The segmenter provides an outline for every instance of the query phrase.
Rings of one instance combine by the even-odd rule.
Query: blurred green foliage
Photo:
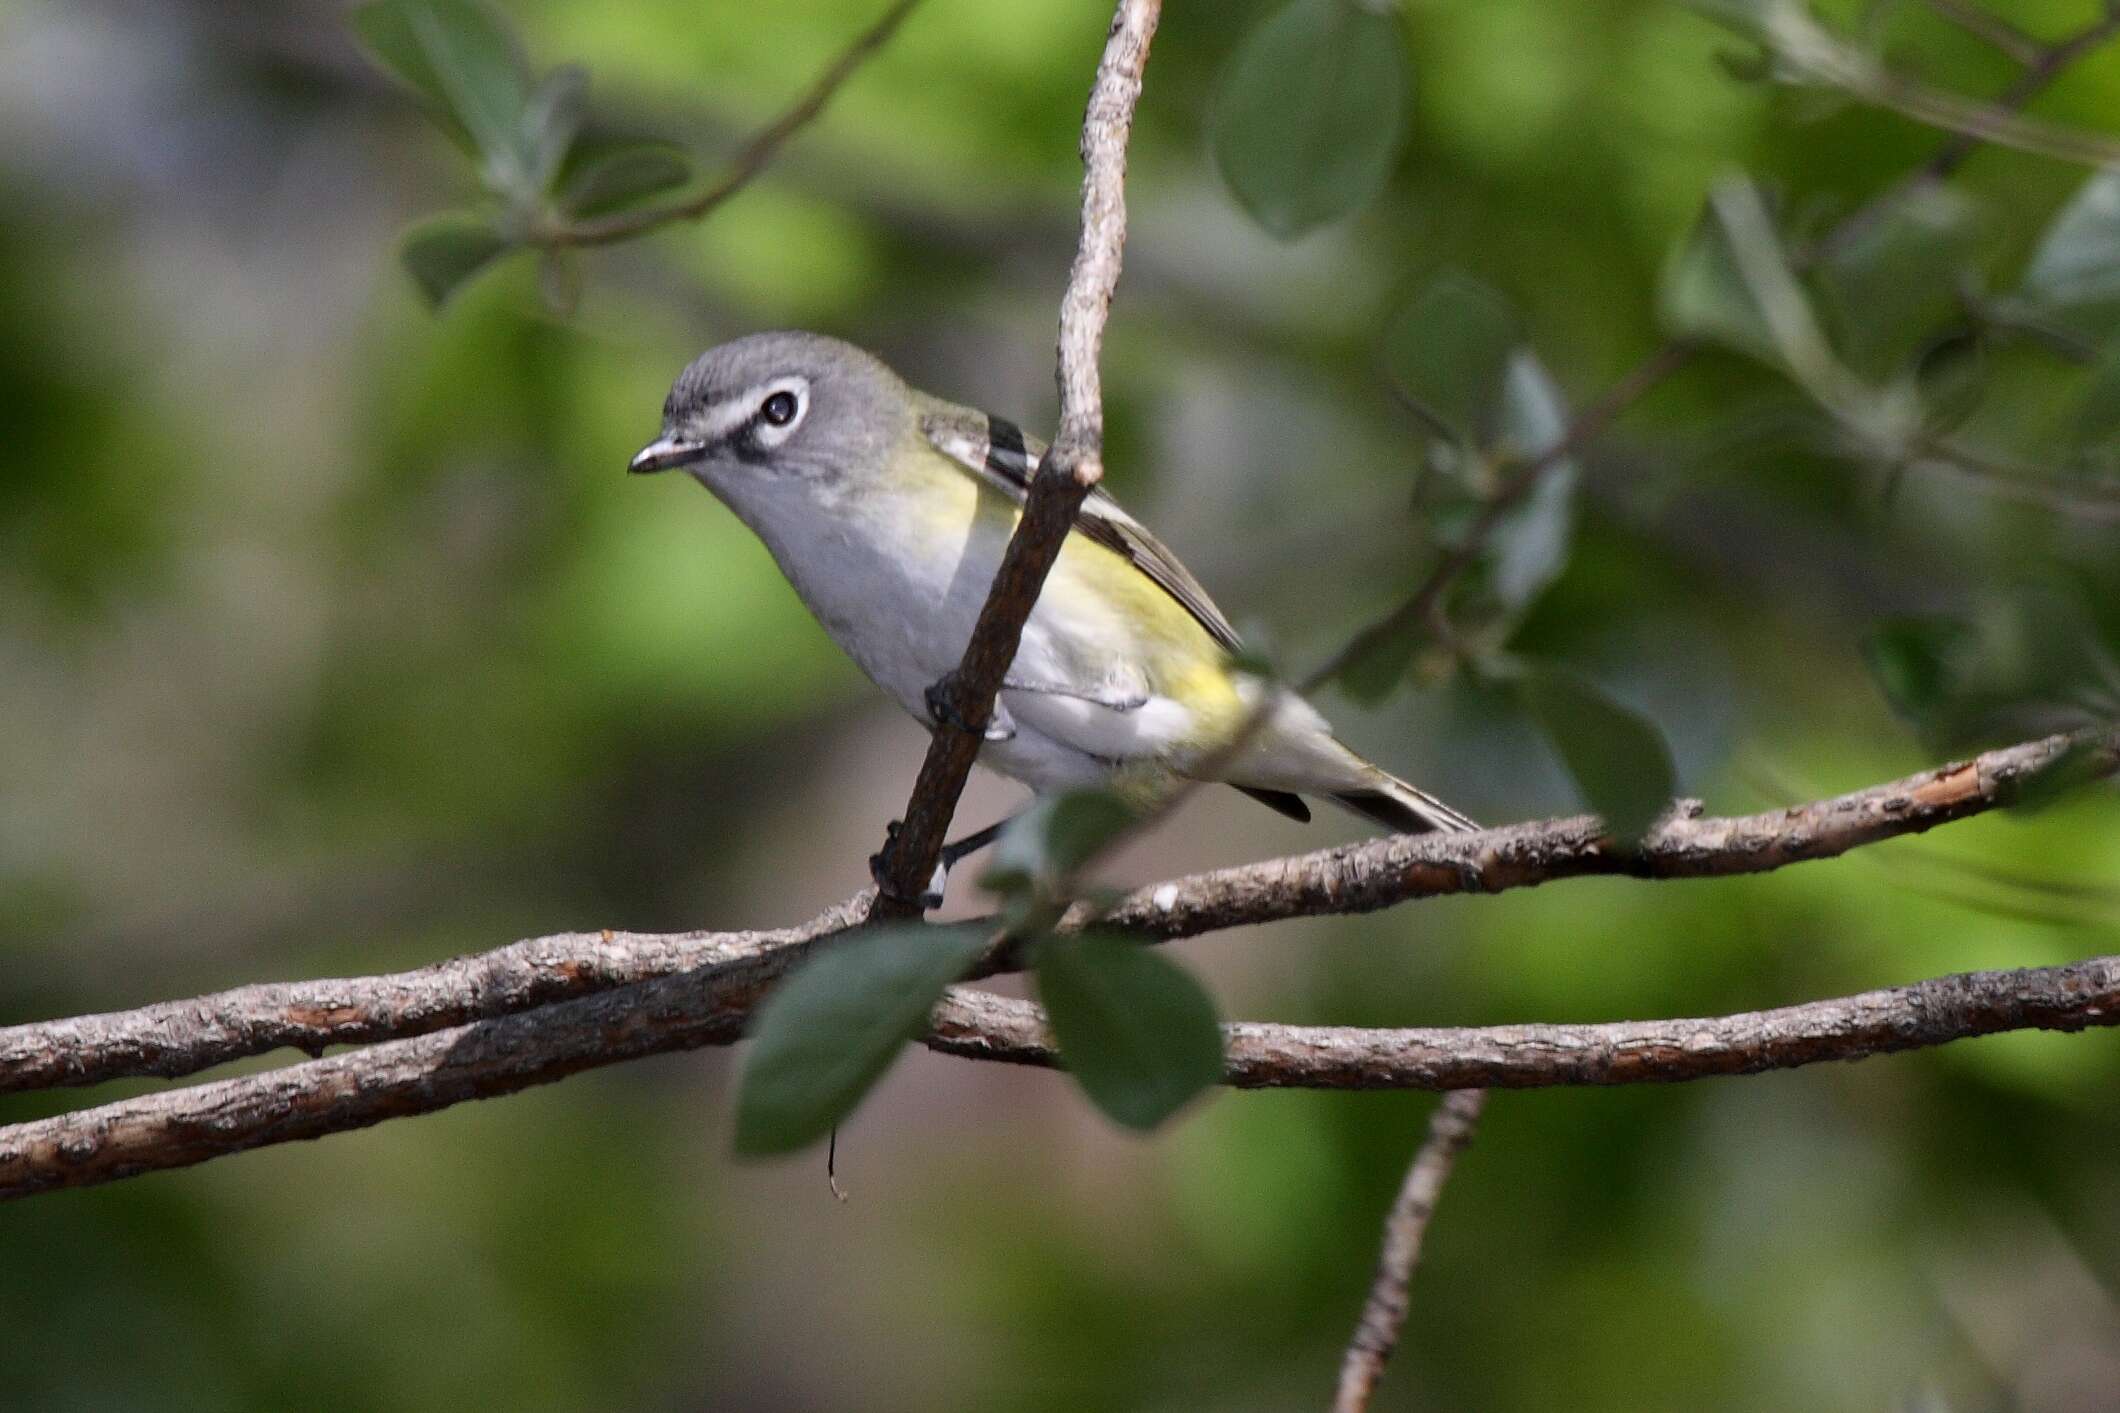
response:
[[[0,18],[0,1022],[133,1005],[259,979],[379,971],[577,924],[649,928],[792,922],[862,883],[920,738],[878,705],[731,518],[690,487],[627,481],[671,374],[700,347],[775,325],[811,326],[875,346],[916,384],[1023,420],[1048,422],[1052,320],[1073,240],[1075,132],[1109,8],[1102,0],[930,0],[755,186],[699,224],[587,255],[573,313],[551,314],[530,260],[496,261],[434,317],[396,262],[414,223],[446,210],[496,219],[510,207],[358,46],[342,6],[181,3],[15,8]],[[1229,191],[1227,135],[1210,131],[1250,37],[1286,2],[1170,6],[1139,114],[1127,269],[1106,356],[1114,489],[1286,667],[1317,662],[1404,596],[1491,486],[1661,338],[1658,291],[1712,195],[1805,321],[1708,353],[1574,459],[1569,494],[1529,521],[1547,548],[1483,566],[1452,605],[1457,642],[1412,644],[1363,698],[1320,700],[1353,744],[1484,819],[1572,811],[1564,761],[1507,681],[1485,669],[1517,659],[1594,683],[1667,740],[1679,786],[1719,810],[1765,807],[1880,780],[2024,723],[1957,710],[2059,697],[2079,710],[2100,661],[2011,630],[2023,595],[2063,594],[2084,642],[2120,636],[2120,531],[2087,505],[2116,471],[2112,180],[2002,152],[1816,265],[1797,258],[1839,217],[1928,157],[1942,139],[1905,121],[1724,65],[1727,32],[1663,0],[1413,0],[1390,23],[1403,47],[1403,123],[1372,191],[1338,176],[1291,243],[1258,225]],[[0,1387],[10,1408],[1193,1407],[1321,1405],[1428,1101],[1405,1095],[1224,1094],[1143,1141],[1102,1122],[1056,1079],[912,1053],[841,1137],[844,1207],[812,1160],[747,1167],[729,1160],[731,1057],[633,1065],[499,1103],[9,1208],[0,1224]],[[2120,1365],[2120,1051],[2111,1035],[2012,1035],[1853,1067],[1640,1091],[1502,1095],[1444,1200],[1379,1408],[2101,1408]],[[1836,861],[1719,883],[1649,887],[1619,879],[1203,940],[1178,949],[1227,1015],[1339,1024],[1463,1024],[1748,1010],[1962,969],[2048,963],[2113,948],[2120,822],[2110,791]],[[524,93],[579,64],[596,77],[579,133],[659,133],[709,174],[881,8],[516,2]],[[1123,882],[1355,836],[1199,798],[1112,867]],[[1973,95],[2014,76],[1994,50],[1917,3],[1821,7],[1898,67]],[[2077,65],[2033,110],[2092,129],[2120,105],[2120,46]],[[1500,332],[1415,320],[1436,289],[1481,289]],[[2007,18],[2051,39],[2093,18],[2085,0],[2015,0]],[[1788,377],[1788,327],[1830,355],[1825,379]],[[18,1118],[140,1087],[8,1101]],[[2058,508],[1998,481],[2064,481]]]

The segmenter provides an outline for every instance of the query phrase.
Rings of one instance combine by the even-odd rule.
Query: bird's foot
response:
[[[916,902],[924,911],[938,908],[943,905],[950,859],[939,860],[931,876],[926,890],[916,899],[904,899],[897,893],[891,879],[893,870],[891,855],[903,827],[902,820],[893,819],[887,825],[887,838],[884,848],[870,856],[868,862],[872,880],[883,895],[903,901]]]
[[[984,741],[995,742],[1010,740],[1015,734],[1015,726],[1006,709],[996,700],[984,730],[973,727],[956,707],[953,698],[957,675],[954,670],[926,687],[923,697],[930,719],[937,726],[981,737]]]

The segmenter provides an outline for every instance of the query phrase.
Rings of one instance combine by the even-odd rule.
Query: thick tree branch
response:
[[[342,1055],[0,1129],[0,1197],[93,1183],[447,1107],[651,1053],[734,1042],[762,994],[818,942],[850,927],[866,912],[866,893],[795,930],[678,936],[571,933],[394,976],[241,990],[137,1011],[0,1029],[0,1087],[29,1088],[140,1074],[173,1075],[287,1044],[313,1050],[351,1040],[382,1042]],[[1358,1088],[1456,1088],[1680,1079],[1860,1056],[2027,1025],[2065,1030],[2112,1023],[2120,961],[2106,958],[2042,972],[1987,973],[1722,1020],[1401,1032],[1241,1024],[1229,1028],[1230,1083]],[[1440,893],[1518,886],[1591,872],[1690,878],[1763,871],[1921,830],[2005,804],[2034,776],[2067,760],[2104,773],[2120,765],[2120,732],[2083,742],[2053,737],[1815,804],[1744,818],[1674,820],[1651,832],[1638,854],[1621,855],[1582,819],[1423,840],[1393,840],[1172,881],[1131,894],[1116,917],[1154,938],[1309,913],[1359,911]],[[960,988],[938,1010],[929,1044],[952,1053],[1031,1064],[1057,1064],[1035,1007]],[[1014,966],[1006,954],[986,959],[981,975]]]
[[[1227,1065],[1224,1082],[1234,1087],[1369,1090],[1440,1090],[1620,1085],[1756,1073],[1934,1046],[1983,1035],[2026,1029],[2069,1031],[2120,1025],[2120,956],[2103,956],[2057,967],[1956,974],[1903,986],[1770,1010],[1715,1017],[1597,1024],[1532,1024],[1474,1028],[1371,1029],[1240,1022],[1226,1025]],[[1040,1008],[1029,1002],[960,986],[938,1006],[926,1044],[939,1053],[1047,1068],[1062,1066]]]
[[[252,985],[192,999],[43,1023],[0,1028],[0,1094],[93,1084],[126,1077],[181,1077],[227,1062],[289,1046],[318,1056],[329,1046],[405,1038],[700,968],[769,965],[775,977],[789,969],[813,940],[847,930],[865,917],[871,895],[865,892],[796,927],[761,931],[648,934],[609,931],[554,934],[396,974]]]
[[[0,1129],[0,1201],[56,1188],[88,1186],[282,1142],[315,1138],[547,1083],[575,1072],[658,1053],[733,1043],[776,970],[751,962],[681,974],[527,1012],[247,1076],[122,1101]],[[1834,1000],[1718,1018],[1602,1024],[1384,1030],[1243,1023],[1226,1026],[1227,1084],[1248,1088],[1415,1089],[1517,1088],[1662,1082],[1765,1071],[1930,1046],[2013,1029],[2075,1030],[2120,1024],[2120,955],[2058,967],[1964,974]],[[937,1007],[926,1043],[943,1054],[1051,1068],[1061,1065],[1040,1009],[1026,1001],[955,987]]]
[[[1160,0],[1120,0],[1087,105],[1080,146],[1084,169],[1081,236],[1061,308],[1059,350],[1060,428],[1031,483],[1026,504],[958,667],[938,684],[943,707],[900,827],[881,852],[877,917],[916,917],[993,709],[995,698],[1047,574],[1056,562],[1079,507],[1102,476],[1102,402],[1098,363],[1106,318],[1120,272],[1126,229],[1124,190],[1127,145],[1151,41],[1160,15]]]
[[[1386,1219],[1384,1243],[1372,1287],[1344,1357],[1333,1407],[1334,1413],[1364,1413],[1403,1328],[1409,1307],[1409,1287],[1430,1219],[1459,1156],[1474,1138],[1487,1092],[1475,1089],[1446,1093],[1431,1116],[1428,1131]]]

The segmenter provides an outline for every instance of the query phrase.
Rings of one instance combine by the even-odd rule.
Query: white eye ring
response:
[[[752,434],[761,446],[771,448],[781,445],[800,425],[807,413],[809,402],[809,386],[806,379],[791,377],[778,380],[757,390],[753,396]]]

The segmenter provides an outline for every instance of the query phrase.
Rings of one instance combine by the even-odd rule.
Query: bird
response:
[[[660,433],[628,462],[631,473],[689,472],[758,536],[810,614],[883,693],[931,730],[945,724],[936,685],[959,664],[1045,447],[1012,422],[914,390],[875,355],[840,339],[800,330],[747,334],[707,350],[679,373],[663,406]],[[1296,692],[1245,668],[1240,637],[1202,585],[1164,544],[1100,488],[1089,493],[1029,616],[980,743],[979,762],[1041,795],[1104,786],[1139,805],[1195,779],[1228,784],[1284,815],[1308,822],[1307,796],[1329,801],[1395,833],[1475,830],[1472,819],[1340,743],[1326,719]],[[924,903],[936,907],[950,866],[997,837],[1006,820],[947,845]]]

